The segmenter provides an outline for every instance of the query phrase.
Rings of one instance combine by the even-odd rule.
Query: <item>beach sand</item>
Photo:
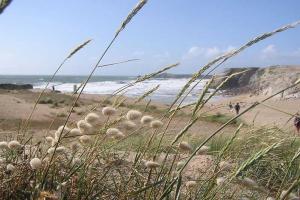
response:
[[[32,110],[40,90],[0,90],[0,134],[2,138],[18,132],[22,124],[24,124]],[[294,114],[300,110],[300,99],[283,99],[275,98],[264,103],[268,106],[260,105],[241,116],[241,120],[247,124],[254,124],[254,126],[269,126],[274,125],[289,129],[293,129],[291,116],[285,113]],[[42,99],[43,100],[51,99],[52,103],[38,104],[30,123],[30,131],[35,133],[37,137],[45,135],[49,129],[54,129],[63,124],[67,116],[68,111],[73,101],[71,94],[55,93],[48,90]],[[256,101],[262,100],[266,96],[236,95],[238,96],[225,97],[211,103],[204,107],[203,112],[207,114],[215,114],[219,113],[227,115],[231,117],[235,115],[234,110],[230,110],[228,106],[229,102],[233,104],[240,101],[241,107],[241,111]],[[107,96],[101,95],[83,94],[80,99],[79,106],[75,107],[74,111],[71,115],[70,122],[74,122],[82,118],[87,111],[97,106],[96,112],[101,114],[102,107],[113,103],[113,99],[107,101]],[[194,125],[188,133],[192,135],[206,135],[215,130],[221,124],[203,120]],[[179,131],[185,126],[189,119],[190,108],[184,110],[184,115],[177,115],[171,124],[170,132],[174,134]],[[168,108],[166,104],[155,102],[150,104],[153,110],[147,113],[159,118],[164,112]],[[133,104],[138,108],[145,108],[146,102],[135,104],[133,98],[126,98],[125,105],[120,109],[126,110],[126,107],[132,107]],[[225,132],[229,132],[235,129],[229,125]],[[279,110],[274,110],[267,106],[273,107]]]

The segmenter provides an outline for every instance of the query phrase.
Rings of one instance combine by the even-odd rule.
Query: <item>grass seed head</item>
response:
[[[240,179],[241,184],[247,187],[253,188],[257,188],[258,186],[258,185],[253,179],[246,177],[242,179]]]
[[[18,141],[14,140],[12,141],[11,141],[8,143],[8,147],[13,150],[16,150],[21,148],[21,145]]]
[[[216,180],[217,185],[219,185],[219,186],[223,184],[224,184],[225,180],[227,180],[223,177],[218,177]]]
[[[0,144],[0,149],[7,149],[8,147],[8,143],[5,141],[1,141]]]
[[[146,115],[141,118],[141,123],[145,125],[146,125],[150,124],[153,119],[153,117],[148,115]]]
[[[266,200],[275,200],[275,198],[271,197],[267,197]]]
[[[286,199],[292,200],[296,200],[300,199],[300,197],[299,197],[294,193],[290,193],[287,197]],[[288,190],[283,190],[280,196],[280,198],[282,198],[286,195],[287,191]]]
[[[125,137],[125,134],[120,131],[113,136],[115,139],[121,139]]]
[[[100,118],[99,115],[98,115],[95,113],[90,113],[85,117],[85,121],[90,124],[93,125],[99,124],[98,123]]]
[[[188,151],[188,152],[192,151],[192,147],[188,142],[182,141],[181,144],[180,142],[178,146],[181,151]]]
[[[197,183],[196,181],[188,181],[186,182],[186,186],[188,189],[192,189],[196,187]]]
[[[142,115],[143,114],[139,111],[135,110],[129,110],[126,115],[126,118],[129,120],[135,120],[139,119]]]
[[[47,143],[52,145],[52,144],[54,140],[54,138],[50,136],[46,137],[45,139]]]
[[[123,123],[123,124],[126,130],[132,130],[136,128],[136,124],[133,122],[129,120],[128,120]]]
[[[71,148],[72,152],[77,152],[81,147],[81,145],[79,143],[75,142],[74,142],[71,144]]]
[[[6,167],[7,171],[13,172],[15,170],[15,166],[12,164],[8,164]]]
[[[42,161],[38,158],[33,158],[30,162],[30,164],[31,168],[35,170],[36,169],[38,169],[42,167]]]
[[[199,154],[197,155],[203,155],[207,154],[210,148],[209,147],[204,145],[204,146],[201,147],[197,153]]]
[[[78,136],[82,135],[82,133],[80,129],[78,128],[73,128],[72,130],[71,128],[70,135],[73,136]]]
[[[82,144],[86,145],[91,143],[92,141],[91,137],[87,135],[83,135],[79,137],[79,140]]]
[[[185,162],[186,161],[179,161],[177,164],[177,169],[180,169],[184,166]]]
[[[160,164],[154,161],[146,161],[145,166],[148,168],[152,169],[156,168],[160,166]]]
[[[109,117],[115,115],[117,111],[115,108],[111,107],[104,107],[102,110],[102,114],[105,116]]]
[[[56,152],[59,154],[63,154],[67,153],[68,148],[67,150],[67,148],[63,146],[59,146],[58,148],[57,146]]]
[[[163,123],[159,120],[156,120],[152,121],[150,125],[153,129],[157,129],[163,126]]]
[[[226,171],[231,170],[233,166],[231,166],[233,165],[226,161],[221,161],[219,164],[220,171],[221,170]]]
[[[64,135],[70,132],[70,130],[67,126],[63,127],[65,126],[60,126],[55,133],[55,139],[56,139],[60,138],[62,134]]]
[[[81,132],[85,134],[90,134],[93,130],[93,126],[84,120],[81,120],[77,122],[77,126],[79,130],[80,129]]]
[[[48,154],[53,154],[55,149],[54,147],[50,147],[47,151]]]
[[[81,162],[82,161],[78,158],[74,158],[72,161],[73,165],[79,165]]]
[[[107,135],[110,136],[114,136],[120,132],[120,130],[116,128],[108,128],[106,132]]]

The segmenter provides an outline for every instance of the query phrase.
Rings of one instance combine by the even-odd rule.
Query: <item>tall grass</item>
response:
[[[294,27],[300,23],[294,23],[261,35],[248,42],[235,51],[223,55],[213,60],[197,71],[181,90],[176,99],[165,112],[157,113],[152,117],[147,111],[150,105],[150,101],[145,105],[140,103],[140,110],[135,104],[135,110],[119,107],[123,101],[117,95],[138,83],[149,79],[179,64],[170,65],[156,72],[146,75],[127,85],[117,90],[109,97],[111,101],[115,97],[115,103],[104,108],[103,113],[99,112],[100,104],[89,111],[76,123],[70,122],[70,116],[86,85],[96,70],[109,65],[101,65],[101,61],[122,31],[148,1],[141,0],[122,23],[92,69],[89,75],[80,88],[79,93],[72,95],[74,101],[68,113],[64,124],[56,130],[54,134],[50,134],[44,139],[34,144],[32,137],[16,141],[0,141],[0,196],[4,199],[183,199],[255,199],[278,198],[285,199],[300,198],[298,193],[300,174],[299,169],[300,159],[299,152],[300,142],[298,138],[277,127],[264,127],[242,126],[238,118],[254,108],[286,90],[298,85],[300,80],[286,88],[281,90],[259,102],[254,103],[234,117],[230,117],[222,115],[210,116],[203,109],[220,88],[237,73],[227,77],[217,88],[213,93],[208,94],[209,82],[200,94],[198,100],[192,104],[192,111],[185,116],[188,120],[175,135],[170,133],[171,124],[178,116],[183,101],[178,102],[179,98],[184,98],[193,90],[192,83],[199,81],[200,75],[214,66],[218,66],[247,48],[275,34]],[[216,128],[206,135],[196,139],[188,136],[189,130],[198,122],[204,119],[211,121],[217,121]],[[239,125],[231,135],[224,137],[218,135],[227,127],[232,124]],[[70,53],[58,68],[51,79],[52,80],[65,61],[86,45],[87,41]],[[135,103],[141,101],[160,88],[157,86],[138,98]],[[24,129],[26,131],[29,127],[29,122],[38,102],[45,92],[44,89],[40,94]],[[193,169],[198,166],[197,170]]]

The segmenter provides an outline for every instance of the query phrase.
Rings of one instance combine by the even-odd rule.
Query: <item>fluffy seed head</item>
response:
[[[73,165],[79,165],[81,162],[82,161],[78,158],[74,158],[72,161]]]
[[[128,120],[123,123],[123,124],[126,130],[134,130],[132,129],[136,128],[136,124],[133,122]]]
[[[199,154],[197,155],[204,155],[208,153],[206,152],[208,152],[210,148],[209,147],[204,145],[204,146],[201,147],[197,153]]]
[[[190,189],[194,188],[197,184],[197,182],[195,181],[188,181],[186,182],[186,186],[189,190]]]
[[[159,163],[152,161],[147,161],[145,164],[146,167],[152,169],[159,167],[161,165]]]
[[[177,169],[180,169],[184,166],[185,162],[186,161],[179,161],[177,164]]]
[[[188,143],[184,141],[181,142],[181,144],[180,142],[178,146],[181,151],[188,151],[188,152],[192,151],[192,146]]]
[[[8,143],[5,141],[1,141],[0,144],[0,149],[7,149],[8,147]]]
[[[77,152],[81,147],[81,145],[79,143],[75,142],[71,144],[71,148],[72,152]]]
[[[151,122],[150,125],[153,129],[157,129],[163,126],[163,123],[159,120],[155,120]]]
[[[63,146],[59,146],[61,147],[57,147],[56,151],[58,154],[65,153],[67,152],[67,148]]]
[[[54,140],[54,138],[49,136],[45,138],[45,139],[48,144],[52,144],[52,143]]]
[[[17,150],[17,149],[21,148],[21,145],[18,141],[14,140],[12,142],[11,140],[8,144],[8,147],[13,150]]]
[[[121,139],[125,137],[125,134],[120,131],[113,136],[115,139]]]
[[[111,107],[104,107],[102,110],[102,114],[105,116],[111,116],[115,115],[117,111],[116,110],[115,108]]]
[[[96,125],[99,121],[100,118],[99,115],[98,115],[95,113],[90,113],[85,117],[85,121],[92,125]]]
[[[232,165],[226,161],[221,161],[219,164],[219,168],[222,170],[227,171],[232,169]]]
[[[267,199],[265,200],[275,200],[275,198],[271,197],[267,197]]]
[[[51,143],[52,148],[54,146],[58,143],[58,138],[54,138]]]
[[[6,167],[7,171],[14,171],[15,170],[15,166],[11,164],[8,164]]]
[[[217,185],[222,185],[225,181],[226,179],[223,177],[218,177],[216,180]]]
[[[57,147],[55,152],[59,154],[66,153],[67,150],[68,149],[63,146],[59,146],[61,147]],[[55,147],[52,147],[48,149],[47,152],[49,154],[53,154],[55,149]]]
[[[5,159],[1,158],[0,159],[0,165],[5,163]]]
[[[53,154],[54,152],[55,147],[54,149],[54,147],[50,147],[47,151],[48,154]]]
[[[257,183],[253,180],[247,177],[244,178],[240,180],[241,184],[242,184],[248,187],[254,188],[258,187]]]
[[[81,120],[77,122],[77,126],[80,130],[82,133],[88,134],[92,132],[93,130],[91,129],[93,129],[92,125],[85,121],[85,120]]]
[[[115,128],[108,128],[106,132],[107,135],[109,136],[113,136],[119,133],[121,131],[119,129]]]
[[[78,136],[82,135],[82,133],[79,128],[73,128],[72,130],[71,128],[70,135],[73,136]]]
[[[143,114],[139,111],[135,110],[129,110],[126,115],[126,118],[129,120],[135,120],[139,119],[142,115]]]
[[[141,123],[145,125],[150,124],[153,119],[153,117],[148,115],[146,115],[141,118]]]
[[[295,193],[291,193],[287,196],[289,200],[290,199],[294,200],[295,199],[296,200],[300,198],[298,197],[297,196]],[[280,198],[282,198],[286,195],[287,191],[288,190],[283,190],[280,196]]]
[[[35,170],[36,169],[38,169],[42,167],[42,161],[38,158],[33,158],[30,162],[30,164],[31,168]]]
[[[91,137],[87,135],[83,135],[79,137],[79,140],[82,144],[86,145],[91,143],[92,141]]]
[[[65,126],[60,126],[55,133],[55,139],[56,139],[60,138],[62,134],[64,135],[70,132],[70,130],[67,126],[63,127]]]

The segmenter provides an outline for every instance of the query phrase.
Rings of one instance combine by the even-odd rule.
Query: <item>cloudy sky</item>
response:
[[[140,61],[97,70],[98,75],[135,75],[148,73],[175,62],[181,62],[180,66],[171,72],[178,73],[192,73],[214,57],[238,47],[259,34],[273,30],[285,24],[300,20],[300,0],[295,0],[221,0],[149,0],[147,5],[143,9],[134,19],[112,47],[102,62],[104,64],[126,59],[139,58]],[[37,75],[53,73],[62,59],[78,44],[90,38],[94,40],[86,48],[72,58],[64,67],[60,74],[84,75],[89,73],[93,65],[108,43],[123,20],[138,0],[45,0],[41,1],[33,0],[15,0],[0,17],[0,74],[32,74]],[[258,44],[226,63],[221,67],[258,66],[264,66],[282,64],[300,64],[300,26],[279,34]]]

